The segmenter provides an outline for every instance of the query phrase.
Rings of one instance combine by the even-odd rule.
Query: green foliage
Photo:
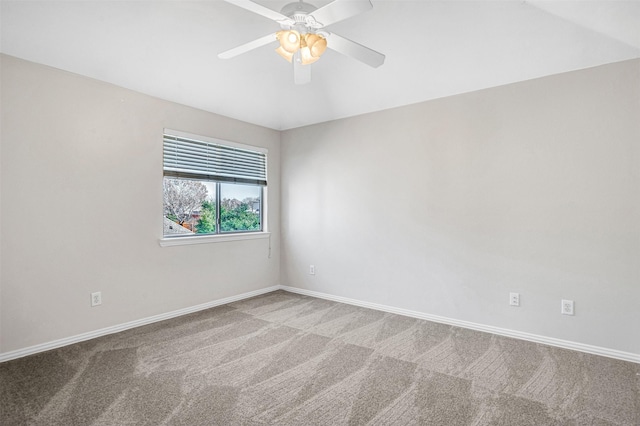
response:
[[[260,216],[259,212],[252,210],[251,200],[248,199],[241,202],[237,200],[224,199],[221,204],[220,212],[221,226],[221,230],[224,232],[233,231],[260,230]]]
[[[216,225],[215,210],[215,204],[206,200],[202,202],[201,208],[200,217],[195,227],[196,233],[214,233]]]
[[[221,202],[220,211],[221,232],[240,231],[260,231],[260,212],[254,209],[254,205],[258,200],[247,199],[242,201],[235,199],[225,199]],[[215,203],[206,200],[201,203],[200,215],[195,228],[195,233],[215,233],[216,229],[216,210]]]

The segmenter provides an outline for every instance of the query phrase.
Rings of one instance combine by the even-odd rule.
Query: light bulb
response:
[[[280,42],[282,48],[288,52],[295,53],[300,47],[300,35],[297,31],[293,30],[283,30],[276,33],[277,38]]]

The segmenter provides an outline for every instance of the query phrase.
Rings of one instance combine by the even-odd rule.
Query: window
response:
[[[165,130],[164,138],[163,217],[165,238],[227,234],[263,231],[263,211],[264,189],[267,185],[266,174],[266,149],[243,145],[200,136],[189,135],[181,132]]]

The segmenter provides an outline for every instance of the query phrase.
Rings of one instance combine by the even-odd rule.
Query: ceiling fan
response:
[[[310,82],[311,74],[309,65],[318,60],[323,53],[328,48],[360,61],[376,69],[384,63],[385,55],[331,32],[327,31],[325,27],[369,10],[374,7],[369,0],[336,0],[322,7],[318,8],[301,0],[285,5],[280,13],[249,0],[224,0],[230,3],[273,20],[280,25],[281,30],[270,34],[221,53],[217,56],[222,59],[228,59],[278,40],[281,44],[276,50],[282,57],[293,64],[295,84],[304,84]]]

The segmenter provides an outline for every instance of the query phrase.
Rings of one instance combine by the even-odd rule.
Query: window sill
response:
[[[159,245],[163,247],[184,245],[218,243],[221,242],[261,239],[265,239],[270,237],[270,232],[248,232],[246,233],[199,236],[179,237],[163,238],[159,239]]]

